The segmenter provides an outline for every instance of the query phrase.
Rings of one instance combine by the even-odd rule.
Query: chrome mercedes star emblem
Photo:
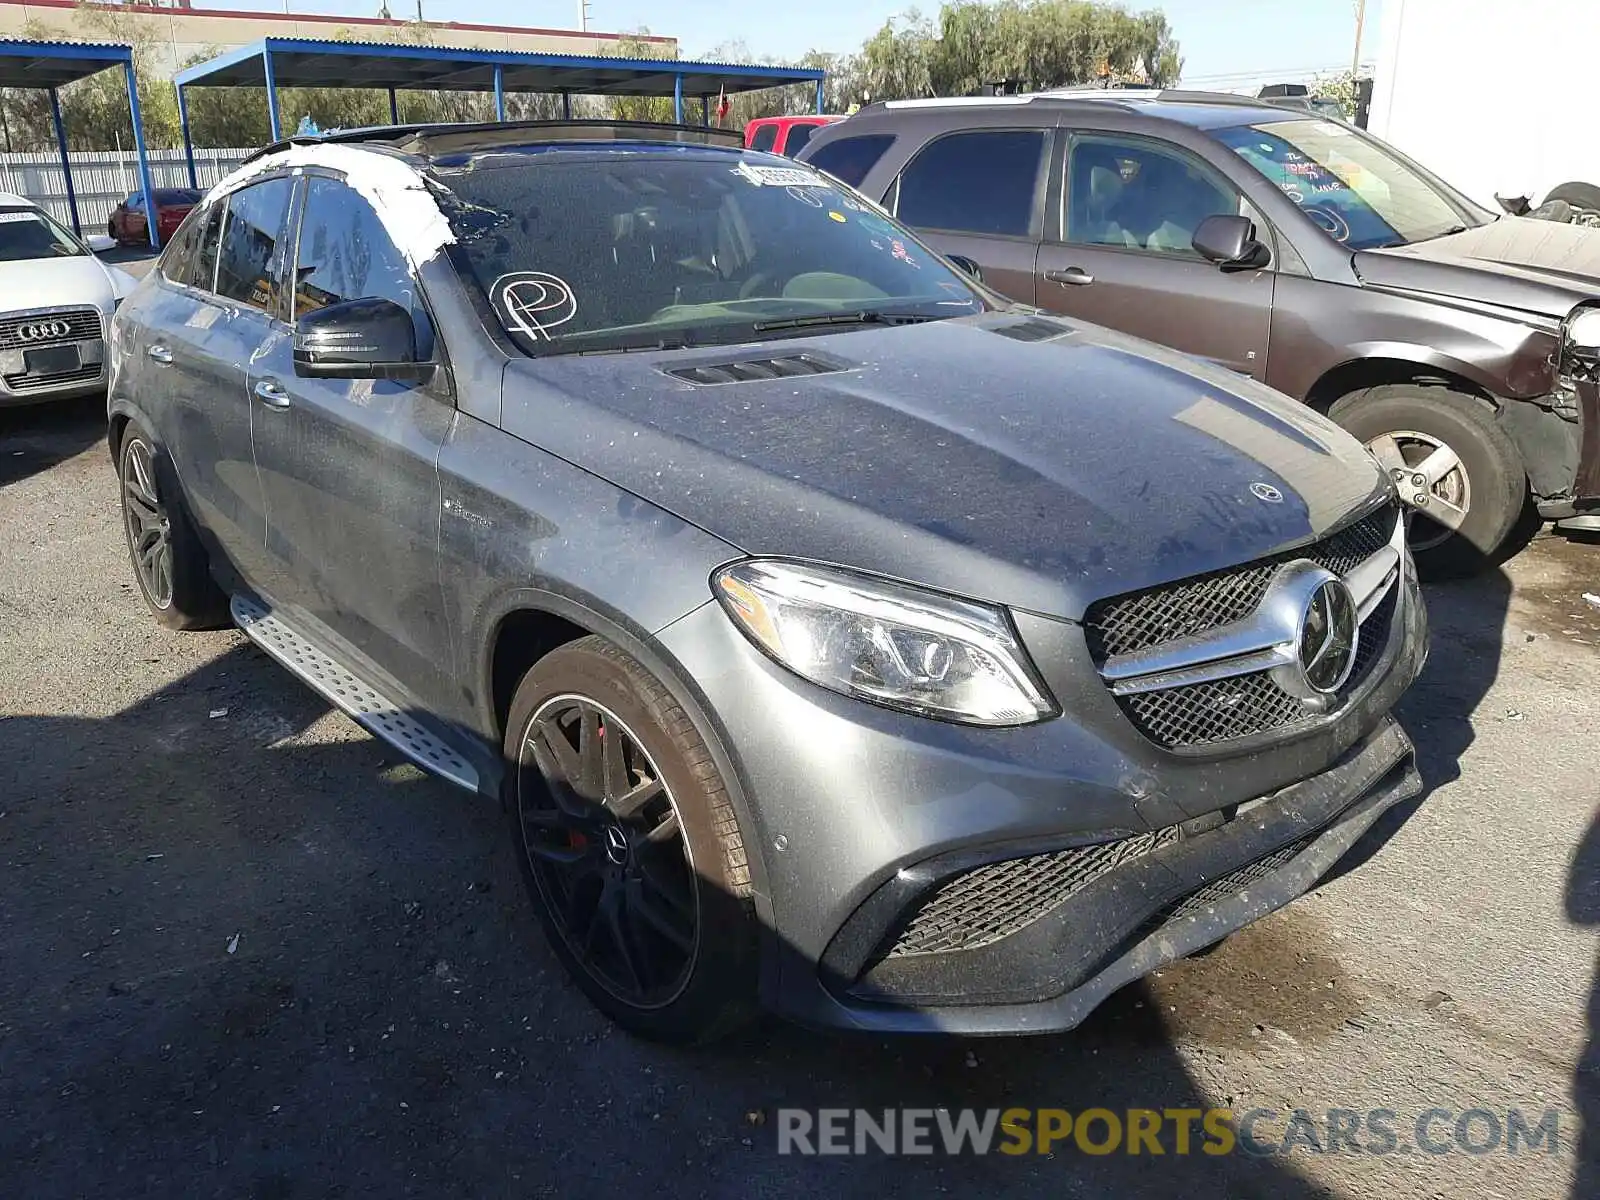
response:
[[[1280,503],[1284,499],[1281,491],[1273,485],[1263,482],[1254,482],[1249,485],[1250,493],[1261,501],[1269,503]]]
[[[626,835],[618,825],[608,825],[604,832],[604,843],[607,856],[611,861],[620,865],[627,861],[628,854],[628,843]]]
[[[1331,580],[1323,583],[1314,591],[1304,611],[1298,644],[1298,660],[1300,671],[1311,691],[1330,697],[1347,681],[1354,664],[1359,624],[1358,611],[1350,590],[1342,580]]]

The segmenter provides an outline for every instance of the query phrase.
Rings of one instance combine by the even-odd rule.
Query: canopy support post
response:
[[[563,114],[563,119],[567,121],[572,121],[572,116],[571,93],[563,91],[561,94]]]
[[[494,68],[494,92],[495,118],[498,123],[506,121],[505,99],[503,81],[503,68],[497,64]]]
[[[701,96],[701,110],[702,126],[710,128],[710,100],[708,95]]]
[[[815,96],[816,112],[819,116],[824,113],[824,80],[819,78],[816,82]]]
[[[263,50],[264,81],[266,90],[271,140],[275,142],[282,140],[281,124],[272,54],[270,50]]]
[[[186,159],[189,182],[191,188],[198,190],[197,172],[192,143],[192,133],[188,111],[185,89],[182,85],[175,85],[177,104]]]
[[[683,121],[683,76],[679,74],[674,76],[674,123],[681,125]]]
[[[387,89],[390,116],[392,125],[400,125],[398,107],[397,93],[395,88],[391,87]]]
[[[130,115],[137,157],[141,189],[144,200],[148,235],[150,244],[154,249],[160,249],[159,224],[159,213],[153,201],[153,186],[149,166],[147,148],[142,123],[142,114],[138,96],[136,75],[131,58],[123,63],[129,102]]]
[[[54,128],[64,177],[66,195],[73,232],[81,236],[82,232],[73,181],[67,142],[57,89],[52,87],[48,91]]]

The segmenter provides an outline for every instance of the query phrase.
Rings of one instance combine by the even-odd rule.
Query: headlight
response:
[[[841,693],[903,711],[972,725],[1011,726],[1033,722],[1056,712],[1003,611],[903,585],[835,570],[773,560],[749,560],[720,569],[711,580],[718,599],[739,628],[780,664],[815,683]]]
[[[1589,308],[1581,311],[1569,320],[1567,327],[1568,342],[1576,349],[1593,353],[1600,352],[1600,308]]]

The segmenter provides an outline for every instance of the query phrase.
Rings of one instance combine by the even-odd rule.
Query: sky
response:
[[[1136,11],[1159,7],[1167,14],[1185,59],[1184,84],[1194,86],[1242,86],[1258,82],[1291,81],[1349,65],[1354,47],[1355,0],[1129,0],[1124,6]],[[718,46],[742,40],[753,55],[793,58],[809,49],[843,52],[855,49],[890,17],[914,7],[910,0],[808,0],[803,4],[742,3],[727,0],[589,0],[589,28],[621,33],[647,27],[651,32],[678,37],[683,57],[697,57]],[[560,28],[577,27],[581,0],[422,0],[425,19]],[[288,0],[295,11],[375,16],[380,0]],[[1375,59],[1383,0],[1368,0],[1362,60]],[[282,10],[281,0],[196,0],[196,6]],[[395,16],[414,16],[416,0],[388,0]],[[923,12],[937,12],[938,0],[925,0]]]

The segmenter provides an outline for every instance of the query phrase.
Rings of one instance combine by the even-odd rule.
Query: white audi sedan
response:
[[[103,391],[106,381],[105,337],[115,308],[136,283],[130,275],[97,259],[94,250],[109,248],[110,239],[102,236],[83,240],[65,228],[35,204],[19,196],[0,192],[0,406],[23,405]]]

